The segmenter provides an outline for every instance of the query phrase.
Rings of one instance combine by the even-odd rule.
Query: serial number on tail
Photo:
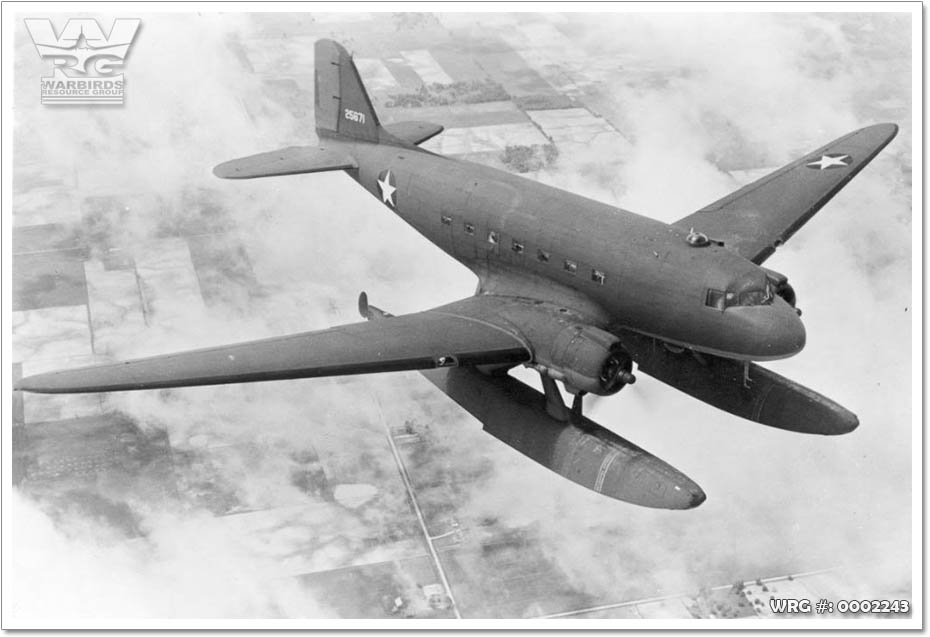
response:
[[[366,120],[365,114],[360,112],[349,109],[344,109],[344,118],[347,120],[362,124],[365,124]]]

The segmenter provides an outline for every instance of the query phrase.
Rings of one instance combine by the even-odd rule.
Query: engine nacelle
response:
[[[618,338],[598,328],[576,324],[568,326],[560,331],[545,352],[537,352],[536,366],[552,377],[563,381],[567,389],[573,393],[584,392],[605,396],[616,393],[626,385],[636,382],[632,373],[633,363],[631,356],[622,346]]]

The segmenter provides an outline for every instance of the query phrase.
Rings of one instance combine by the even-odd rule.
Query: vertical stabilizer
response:
[[[321,136],[331,136],[335,135],[373,142],[379,142],[379,122],[351,57],[344,47],[332,40],[322,39],[315,43],[315,111],[317,132]]]

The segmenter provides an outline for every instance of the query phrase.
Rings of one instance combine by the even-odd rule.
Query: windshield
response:
[[[706,305],[722,311],[729,307],[767,305],[771,304],[775,296],[774,288],[768,278],[763,274],[754,272],[743,276],[735,281],[725,290],[708,289],[706,299]]]

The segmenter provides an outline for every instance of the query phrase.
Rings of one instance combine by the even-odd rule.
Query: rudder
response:
[[[322,39],[315,43],[315,75],[314,80],[315,98],[315,113],[317,133],[322,137],[337,135],[365,141],[378,142],[380,126],[376,114],[351,57],[344,47],[332,40]]]

